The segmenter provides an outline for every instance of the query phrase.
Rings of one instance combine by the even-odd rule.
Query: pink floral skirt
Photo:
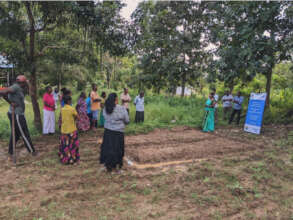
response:
[[[73,164],[80,161],[79,146],[78,134],[77,131],[74,132],[70,134],[61,134],[60,141],[59,151],[59,155],[61,163],[66,164]]]
[[[79,113],[80,120],[77,121],[77,127],[79,131],[86,131],[90,129],[90,121],[88,117],[87,113]]]

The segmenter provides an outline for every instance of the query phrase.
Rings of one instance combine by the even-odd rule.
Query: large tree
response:
[[[287,46],[288,39],[292,34],[292,17],[288,12],[292,6],[291,2],[281,1],[283,2],[223,2],[211,3],[209,6],[210,22],[212,31],[210,36],[213,43],[218,46],[216,53],[218,59],[213,67],[218,74],[219,79],[233,85],[237,79],[244,81],[250,81],[258,73],[263,74],[266,78],[267,105],[269,106],[270,100],[270,92],[272,77],[272,71],[275,65],[284,60],[291,60],[290,50]]]
[[[38,102],[37,83],[37,61],[50,49],[59,48],[63,46],[58,44],[50,45],[45,43],[42,39],[45,33],[53,30],[57,27],[65,23],[68,18],[67,11],[70,11],[71,7],[71,3],[57,2],[0,2],[0,24],[1,48],[16,65],[19,69],[29,73],[30,85],[30,93],[34,114],[34,122],[36,127],[40,130],[41,128],[41,116]],[[8,47],[12,45],[12,49]]]
[[[117,56],[123,54],[127,51],[126,34],[126,24],[119,14],[120,11],[123,6],[120,1],[110,2],[103,1],[71,2],[26,2],[0,2],[0,40],[1,52],[5,52],[9,60],[16,64],[17,70],[28,73],[31,86],[30,92],[34,114],[34,123],[37,128],[41,130],[41,116],[38,101],[38,80],[45,78],[45,82],[57,82],[43,73],[51,73],[53,68],[56,70],[53,78],[62,78],[60,74],[74,75],[70,79],[75,79],[79,82],[77,87],[82,87],[88,80],[87,76],[96,74],[99,61],[97,55],[108,51],[110,55]]]
[[[201,74],[202,68],[207,55],[204,49],[207,45],[205,39],[206,25],[206,17],[204,16],[206,3],[199,4],[193,1],[181,2],[167,1],[154,3],[150,1],[140,3],[138,7],[132,15],[134,26],[133,24],[135,44],[135,50],[140,56],[140,67],[142,71],[140,79],[145,81],[149,86],[154,88],[158,93],[162,87],[168,87],[172,90],[178,86],[182,86],[182,97],[184,94],[185,85],[193,84],[195,79]]]

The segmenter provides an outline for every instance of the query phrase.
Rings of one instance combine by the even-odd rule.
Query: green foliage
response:
[[[137,81],[142,81],[148,88],[152,88],[158,93],[162,87],[168,87],[172,92],[179,84],[184,86],[193,84],[200,76],[204,68],[204,64],[207,57],[207,52],[203,49],[208,45],[204,39],[206,30],[204,13],[206,4],[201,4],[191,1],[178,2],[174,1],[159,1],[155,3],[149,2],[141,2],[131,17],[134,19],[133,32],[135,32],[134,46],[135,52],[141,55],[139,67],[142,71]]]
[[[193,97],[189,98],[170,97],[158,96],[145,96],[145,122],[142,124],[136,124],[132,123],[127,127],[126,132],[132,134],[139,133],[143,132],[144,133],[152,130],[156,128],[169,128],[180,125],[184,125],[197,128],[201,127],[204,113],[204,100],[202,99]],[[131,120],[134,121],[135,113],[135,109],[131,107]]]
[[[272,71],[275,65],[279,63],[283,60],[288,60],[292,59],[290,51],[287,47],[286,43],[291,37],[293,24],[289,12],[290,6],[292,9],[292,3],[284,2],[220,2],[210,5],[210,14],[215,18],[211,20],[211,33],[210,37],[213,43],[220,44],[216,52],[218,58],[211,67],[213,75],[218,74],[219,79],[224,81],[232,87],[236,84],[238,79],[243,83],[251,81],[258,73],[266,75],[266,91],[268,95],[268,104],[270,99],[271,79]]]
[[[124,87],[129,87],[133,90],[145,90],[149,93],[150,89],[159,94],[174,94],[177,86],[192,86],[199,97],[207,95],[212,87],[216,87],[219,95],[223,95],[225,90],[234,88],[234,92],[241,90],[246,98],[246,106],[250,92],[272,91],[271,109],[265,111],[265,123],[289,123],[292,119],[292,93],[293,78],[291,61],[283,64],[281,60],[290,60],[292,52],[292,20],[293,10],[291,2],[204,2],[186,1],[182,2],[170,1],[149,1],[141,2],[132,15],[132,23],[125,22],[120,12],[125,5],[120,1],[91,1],[87,2],[0,2],[0,53],[4,52],[8,60],[16,65],[16,72],[30,73],[35,94],[42,95],[46,85],[57,86],[67,86],[78,91],[87,90],[94,81],[101,88],[106,88],[107,92],[120,90]],[[200,115],[192,112],[201,112],[203,102],[200,98],[182,99],[159,96],[146,96],[147,109],[146,116],[149,120],[143,125],[130,125],[130,132],[182,124],[200,126],[201,122]],[[29,17],[29,8],[35,21],[34,28],[34,41],[30,41],[32,36],[29,30],[33,23]],[[272,72],[272,90],[269,80]],[[134,52],[130,56],[129,51]]]

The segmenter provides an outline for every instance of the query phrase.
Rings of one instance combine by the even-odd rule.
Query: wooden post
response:
[[[12,121],[12,137],[13,153],[13,163],[16,164],[16,146],[14,145],[16,145],[15,141],[16,143],[15,136],[15,110],[14,106],[11,105]]]

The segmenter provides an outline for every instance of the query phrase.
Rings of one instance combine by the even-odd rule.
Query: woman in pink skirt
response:
[[[82,131],[86,131],[90,129],[90,121],[87,114],[87,105],[85,99],[86,101],[86,96],[84,92],[82,92],[79,99],[77,104],[76,109],[78,113],[80,118],[77,122],[77,126],[78,130]]]

